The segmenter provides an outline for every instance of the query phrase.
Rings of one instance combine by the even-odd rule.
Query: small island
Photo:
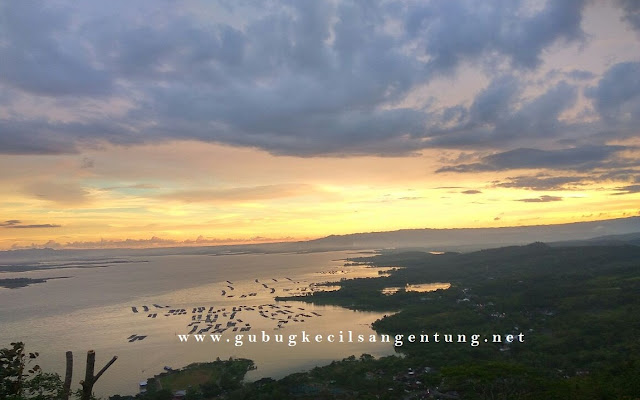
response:
[[[252,360],[237,358],[231,358],[224,360],[218,359],[212,362],[202,363],[195,363],[180,369],[174,369],[166,366],[164,372],[140,383],[141,394],[134,396],[123,396],[117,395],[111,396],[109,400],[130,400],[137,399],[154,400],[159,399],[186,398],[187,394],[193,399],[216,398],[223,397],[232,392],[240,390],[243,386],[243,380],[247,372],[256,368]]]
[[[55,279],[59,279],[70,278],[65,276],[63,277],[41,278],[12,278],[0,279],[0,287],[8,288],[11,289],[15,289],[29,286],[29,285],[47,282],[48,280]]]

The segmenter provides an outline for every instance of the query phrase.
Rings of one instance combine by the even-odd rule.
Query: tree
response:
[[[24,396],[26,399],[37,400],[48,400],[54,398],[58,398],[62,392],[63,388],[63,384],[59,375],[55,373],[45,373],[40,370],[28,380],[24,382]]]
[[[13,342],[10,348],[6,348],[0,349],[0,398],[10,400],[21,400],[25,399],[42,400],[60,397],[62,389],[62,382],[58,374],[44,373],[37,364],[29,369],[29,364],[39,356],[38,352],[25,354],[25,347],[23,342]]]
[[[6,348],[0,349],[0,398],[6,399],[16,398],[22,395],[22,381],[25,377],[24,372],[25,363],[24,344],[21,342],[13,342],[10,348]]]

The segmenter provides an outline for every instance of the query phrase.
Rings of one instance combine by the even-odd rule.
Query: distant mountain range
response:
[[[633,241],[637,242],[640,237],[640,217],[631,217],[618,219],[564,224],[493,228],[431,229],[414,229],[385,232],[362,233],[345,235],[333,235],[323,238],[306,242],[310,246],[322,248],[341,248],[345,249],[417,247],[433,250],[465,250],[523,244],[534,242],[542,242],[549,243],[561,241],[567,245],[574,245],[582,241],[589,240],[588,244],[599,244],[600,242],[617,243]]]
[[[358,233],[343,235],[333,235],[309,241],[243,245],[138,249],[55,250],[51,249],[32,249],[0,252],[0,260],[11,259],[42,259],[49,260],[58,258],[115,257],[131,255],[204,254],[218,255],[252,253],[304,252],[339,250],[357,250],[391,248],[411,248],[432,251],[467,251],[536,242],[545,242],[555,246],[640,244],[640,216],[617,219],[552,225],[488,228],[432,229],[408,229],[385,232]]]
[[[554,242],[550,245],[557,246],[574,246],[597,245],[601,246],[622,245],[633,245],[640,246],[640,232],[635,232],[633,233],[601,236],[585,240],[571,240]]]

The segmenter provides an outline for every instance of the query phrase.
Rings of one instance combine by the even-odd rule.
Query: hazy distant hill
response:
[[[54,250],[50,249],[36,249],[0,252],[0,259],[31,259],[82,258],[183,254],[225,254],[327,251],[332,250],[354,250],[388,248],[416,248],[427,250],[467,251],[511,245],[518,245],[536,242],[559,242],[563,245],[640,244],[640,217],[554,225],[489,228],[433,229],[409,229],[385,232],[360,233],[343,235],[334,235],[310,241],[273,243],[267,244],[139,249]]]
[[[414,229],[385,232],[362,233],[346,235],[333,235],[306,243],[311,246],[331,248],[342,248],[421,247],[436,250],[447,250],[454,249],[461,250],[503,246],[536,242],[579,241],[607,235],[612,240],[627,241],[631,239],[640,239],[640,216],[620,219],[565,224],[495,228],[434,229]],[[627,238],[622,235],[636,234]]]
[[[553,242],[551,245],[556,246],[579,246],[596,245],[601,246],[620,245],[627,244],[640,246],[640,232],[635,232],[633,233],[601,236],[583,240],[573,240]]]

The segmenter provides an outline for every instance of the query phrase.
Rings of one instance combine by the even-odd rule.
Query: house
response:
[[[186,390],[179,390],[175,392],[174,392],[172,400],[182,400],[186,398]]]

